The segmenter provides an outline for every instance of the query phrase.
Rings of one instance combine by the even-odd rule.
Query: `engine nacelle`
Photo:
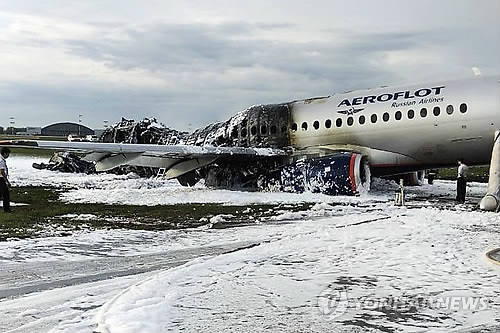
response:
[[[363,189],[367,191],[370,185],[370,169],[366,157],[357,153],[341,152],[329,156],[313,158],[305,158],[292,163],[288,160],[279,159],[246,161],[226,163],[217,162],[200,171],[200,177],[205,178],[205,184],[210,187],[221,188],[241,189],[271,191],[281,191],[299,193],[307,191],[332,195],[356,195]]]
[[[280,181],[283,191],[300,192],[309,191],[315,193],[321,193],[329,195],[354,195],[359,194],[360,189],[369,189],[370,179],[370,171],[367,158],[359,154],[345,152],[323,157],[301,160],[293,164],[285,166],[281,171],[281,177]]]

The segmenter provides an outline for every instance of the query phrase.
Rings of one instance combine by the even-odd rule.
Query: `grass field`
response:
[[[51,141],[67,141],[67,137],[53,136],[34,136],[16,135],[0,134],[0,140],[30,140]]]
[[[50,158],[55,151],[51,150],[27,148],[20,148],[10,147],[13,156],[30,156],[45,157]],[[52,141],[67,141],[67,138],[63,137],[34,136],[29,136],[7,135],[0,135],[0,141],[9,140],[29,140]]]
[[[468,181],[479,182],[488,182],[489,174],[489,166],[475,166],[469,168],[468,177]],[[455,180],[457,176],[457,168],[446,168],[444,169],[440,169],[438,173],[437,179]]]
[[[152,207],[148,206],[89,204],[75,204],[65,203],[59,200],[60,189],[37,187],[16,187],[11,189],[11,200],[17,203],[22,203],[27,205],[13,207],[13,212],[8,214],[0,212],[0,242],[13,238],[25,238],[64,235],[74,231],[85,229],[114,229],[118,228],[148,230],[156,230],[179,229],[196,227],[210,223],[210,218],[222,214],[227,215],[224,223],[228,225],[245,221],[253,221],[253,219],[275,215],[275,210],[280,209],[280,205],[253,205],[249,208],[238,206],[227,206],[216,204],[191,204],[156,206]],[[299,204],[290,210],[295,211],[309,208],[311,204]]]

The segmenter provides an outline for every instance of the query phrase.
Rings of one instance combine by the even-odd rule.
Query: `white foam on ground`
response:
[[[247,332],[268,330],[275,332],[316,331],[330,331],[344,327],[351,321],[362,320],[368,324],[398,331],[409,332],[432,329],[433,332],[448,332],[452,329],[496,322],[500,308],[500,296],[498,292],[499,271],[480,257],[484,249],[500,242],[495,234],[474,230],[479,227],[500,228],[500,221],[496,213],[446,212],[435,209],[394,209],[363,216],[341,216],[289,225],[279,240],[264,243],[257,247],[219,256],[211,259],[193,261],[183,267],[162,272],[129,288],[103,306],[97,318],[101,332],[144,332],[186,331]],[[317,307],[318,297],[328,287],[346,289],[350,300],[375,299],[391,296],[428,297],[442,295],[483,297],[488,299],[488,308],[476,311],[421,308],[415,313],[402,311],[392,317],[384,312],[349,307],[341,317],[331,320],[321,315]],[[370,223],[358,223],[388,216],[389,218]]]
[[[197,259],[181,267],[147,275],[121,278],[47,291],[0,302],[0,326],[11,332],[93,332],[97,322],[101,332],[158,332],[173,331],[254,332],[258,331],[289,332],[305,331],[380,332],[375,327],[404,332],[443,332],[497,322],[500,318],[499,269],[484,258],[486,250],[500,246],[500,218],[498,214],[478,212],[441,210],[433,208],[410,209],[391,205],[394,183],[376,180],[374,192],[362,197],[331,197],[312,194],[254,193],[209,190],[201,186],[186,189],[174,183],[139,178],[132,176],[64,174],[31,169],[32,159],[14,158],[8,160],[14,185],[50,185],[72,190],[63,199],[90,202],[152,204],[180,203],[188,201],[250,204],[255,203],[312,201],[318,203],[309,210],[295,213],[284,209],[271,221],[230,229],[198,229],[155,232],[127,230],[104,230],[79,232],[68,236],[0,242],[0,261],[4,267],[20,269],[28,262],[75,261],[117,256],[130,256],[244,241],[261,242],[259,246],[210,258]],[[347,288],[349,300],[357,300],[406,295],[411,297],[435,295],[480,296],[488,299],[488,309],[479,311],[457,311],[423,308],[415,312],[394,313],[351,307],[341,317],[331,320],[321,315],[317,307],[320,293],[331,288]],[[432,185],[408,189],[409,196],[429,194],[454,198],[455,182],[437,181]],[[471,183],[468,194],[479,195],[485,192],[486,185]],[[359,203],[358,207],[333,205],[345,201]],[[214,223],[223,221],[225,216],[218,216]],[[110,199],[105,198],[106,191],[111,191]]]

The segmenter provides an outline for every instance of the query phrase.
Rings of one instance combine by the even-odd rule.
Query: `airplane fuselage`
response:
[[[447,81],[431,84],[361,90],[339,94],[328,97],[294,102],[290,106],[292,123],[290,133],[291,144],[298,152],[340,150],[351,150],[361,152],[367,155],[373,168],[384,168],[419,169],[454,165],[460,156],[471,164],[486,164],[490,161],[494,132],[500,128],[500,77],[476,77],[468,80]]]

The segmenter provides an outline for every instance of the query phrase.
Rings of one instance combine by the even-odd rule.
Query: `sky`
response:
[[[115,123],[122,117],[139,120],[145,117],[153,117],[171,128],[191,130],[215,121],[222,121],[251,105],[283,102],[357,89],[461,78],[472,76],[472,67],[478,67],[484,75],[500,73],[500,0],[404,0],[360,0],[356,1],[320,0],[231,1],[227,0],[196,1],[192,0],[177,1],[157,0],[15,1],[0,0],[0,126],[7,127],[12,120],[16,126],[42,126],[61,121],[81,122],[92,128],[103,128],[104,122]]]

